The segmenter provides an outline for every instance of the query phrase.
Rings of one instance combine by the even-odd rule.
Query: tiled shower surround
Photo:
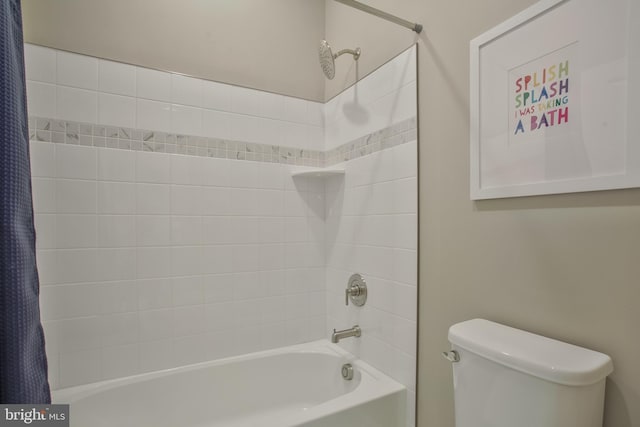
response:
[[[59,388],[328,337],[332,328],[343,329],[359,322],[364,336],[339,343],[414,390],[417,275],[417,173],[415,48],[410,49],[324,105],[318,103],[27,45],[26,50],[33,178],[42,309],[52,386]],[[363,307],[344,307],[344,289],[349,274],[362,273],[370,287],[369,302]],[[291,176],[292,169],[300,166],[345,167],[346,175],[327,179]]]

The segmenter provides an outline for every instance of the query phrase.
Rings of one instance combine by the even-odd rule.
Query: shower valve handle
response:
[[[366,284],[364,280],[360,275],[356,273],[351,276],[348,283],[347,287],[345,290],[345,305],[349,306],[349,299],[355,306],[362,306],[365,304],[367,297],[367,288]]]

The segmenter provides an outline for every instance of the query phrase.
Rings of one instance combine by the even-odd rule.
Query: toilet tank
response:
[[[475,319],[453,325],[449,331],[449,340],[455,353],[448,352],[452,356],[459,356],[459,360],[453,364],[456,427],[602,427],[605,385],[605,379],[613,370],[612,361],[607,355],[482,319]]]

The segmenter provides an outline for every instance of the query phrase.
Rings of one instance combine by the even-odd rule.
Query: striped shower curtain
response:
[[[40,322],[39,301],[39,284],[35,253],[35,238],[30,171],[28,128],[21,7],[20,0],[1,0],[0,7],[0,216],[0,403],[50,403],[50,398],[43,330]]]

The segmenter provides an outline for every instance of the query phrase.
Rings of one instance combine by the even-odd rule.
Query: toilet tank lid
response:
[[[495,362],[525,373],[556,383],[573,386],[591,385],[603,379],[613,371],[613,365],[610,357],[601,353],[493,322],[483,319],[474,319],[456,324],[450,327],[448,336],[451,343],[461,348]]]

